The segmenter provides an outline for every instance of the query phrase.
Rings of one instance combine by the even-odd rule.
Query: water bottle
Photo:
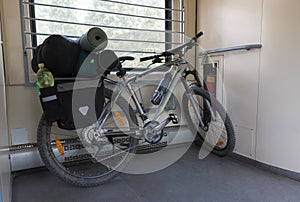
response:
[[[37,73],[37,81],[36,85],[38,88],[42,88],[53,87],[54,85],[54,78],[51,72],[47,69],[43,63],[40,63],[39,65],[38,63],[39,69]]]
[[[163,78],[159,84],[153,95],[151,99],[151,102],[155,105],[159,105],[162,99],[166,93],[168,89],[170,83],[172,79],[173,75],[176,71],[171,68],[169,71],[164,74]]]
[[[41,94],[40,87],[38,81],[36,81],[35,84],[36,90],[38,93],[39,96]]]

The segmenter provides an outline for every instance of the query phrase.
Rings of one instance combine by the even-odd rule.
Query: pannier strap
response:
[[[52,96],[43,97],[42,100],[42,102],[49,102],[55,100],[57,100],[57,96],[56,95],[52,95]]]
[[[75,83],[73,82],[57,84],[57,92],[62,92],[76,90],[82,89],[91,88],[101,87],[102,83],[102,81],[99,82],[99,80],[89,80],[87,81],[76,81]]]

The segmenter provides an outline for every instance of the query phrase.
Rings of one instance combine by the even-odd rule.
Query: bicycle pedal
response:
[[[179,123],[179,119],[177,115],[175,114],[169,114],[169,117],[173,124],[178,124]]]

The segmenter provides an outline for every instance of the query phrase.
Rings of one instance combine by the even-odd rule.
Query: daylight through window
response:
[[[127,55],[131,55],[137,58],[156,52],[161,52],[181,42],[183,38],[183,23],[184,25],[182,0],[153,0],[151,1],[145,0],[67,0],[63,1],[59,0],[21,0],[21,9],[24,35],[24,50],[26,63],[30,62],[30,58],[37,45],[41,44],[45,38],[52,34],[61,34],[73,39],[78,38],[92,27],[96,26],[101,28],[106,32],[109,39],[109,43],[107,48],[114,50],[118,56]],[[28,64],[26,71],[29,82],[33,80],[31,71]],[[140,65],[137,59],[129,65],[132,67],[136,67]]]

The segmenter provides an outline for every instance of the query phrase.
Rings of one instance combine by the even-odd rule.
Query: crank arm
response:
[[[169,117],[166,119],[157,126],[156,126],[154,130],[157,131],[161,131],[167,124],[171,122],[171,118]]]

